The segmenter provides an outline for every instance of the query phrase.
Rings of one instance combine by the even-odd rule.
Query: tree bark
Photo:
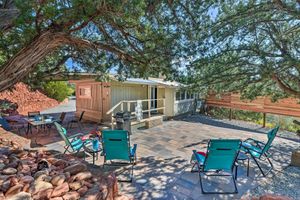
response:
[[[299,92],[295,90],[294,90],[288,86],[284,84],[276,74],[273,74],[272,78],[276,83],[279,87],[281,89],[286,93],[290,95],[294,96],[298,98],[300,98],[300,92]]]
[[[57,32],[48,30],[42,33],[33,39],[26,47],[22,49],[10,59],[1,67],[0,72],[0,92],[5,90],[11,87],[15,84],[20,81],[31,72],[42,59],[48,54],[57,48],[64,45],[69,45],[76,46],[82,48],[87,48],[95,50],[102,50],[110,52],[116,55],[124,61],[139,64],[145,64],[144,62],[136,59],[127,53],[116,47],[111,45],[99,42],[93,42],[72,36],[67,33],[61,32]]]
[[[6,90],[15,84],[20,81],[33,70],[40,61],[49,53],[58,47],[66,43],[66,35],[63,33],[54,33],[50,31],[46,31],[33,39],[32,42],[22,49],[3,66],[1,67],[0,72],[0,91]]]

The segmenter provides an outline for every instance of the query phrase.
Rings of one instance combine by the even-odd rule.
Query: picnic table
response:
[[[38,132],[39,133],[42,128],[45,132],[46,130],[46,128],[50,126],[55,122],[59,120],[53,118],[52,116],[44,115],[40,115],[38,116],[33,117],[29,117],[23,118],[27,121],[28,125],[28,128],[26,133],[28,136],[29,130],[31,134],[32,132],[32,127],[36,128]],[[40,130],[39,127],[41,128]]]

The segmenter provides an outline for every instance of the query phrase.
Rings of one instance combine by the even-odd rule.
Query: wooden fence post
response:
[[[263,113],[263,127],[267,126],[266,125],[266,113]]]
[[[232,118],[232,109],[230,107],[229,114],[229,119],[231,122]]]

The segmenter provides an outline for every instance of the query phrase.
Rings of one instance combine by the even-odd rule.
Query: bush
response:
[[[62,101],[72,94],[74,91],[66,82],[62,81],[51,81],[44,84],[43,85],[43,89],[47,96],[51,98],[55,99],[61,102]]]

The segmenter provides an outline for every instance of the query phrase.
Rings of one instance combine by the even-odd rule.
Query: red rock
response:
[[[30,188],[29,187],[29,191],[31,194],[35,194],[39,192],[40,191],[48,189],[52,189],[53,188],[52,184],[47,182],[41,181],[34,181]]]
[[[284,196],[280,196],[269,194],[265,194],[267,195],[264,195],[260,197],[259,196],[259,200],[293,200],[289,198]]]
[[[54,166],[64,168],[68,166],[68,162],[64,160],[60,159],[57,159],[56,162],[53,163]]]
[[[55,188],[54,189],[52,194],[51,197],[57,197],[62,196],[69,191],[69,187],[68,183],[64,182],[66,183],[64,183],[60,185]]]
[[[84,186],[82,187],[76,191],[80,194],[80,196],[84,196],[88,190],[88,187],[86,186]]]
[[[73,191],[71,192],[66,193],[63,197],[64,200],[76,200],[80,198],[80,196],[78,192]]]
[[[23,185],[21,184],[19,184],[14,186],[10,188],[9,188],[5,194],[6,198],[10,197],[17,194],[22,191]]]
[[[48,189],[40,191],[33,196],[33,199],[36,200],[41,200],[46,199],[44,200],[50,199],[51,195],[53,191],[53,189]]]
[[[51,183],[55,186],[61,185],[64,181],[65,183],[66,178],[64,174],[59,174],[61,175],[54,176],[51,181]]]
[[[69,183],[69,186],[71,190],[75,190],[75,191],[79,189],[79,187],[80,189],[82,185],[81,182],[76,181],[76,182]]]
[[[30,187],[30,184],[28,183],[26,184],[25,184],[22,190],[24,192],[28,192]]]
[[[17,173],[17,169],[13,168],[7,168],[3,170],[2,173],[2,174],[6,175],[10,175],[15,174]]]
[[[20,180],[16,177],[12,177],[11,176],[10,181],[11,186],[17,185],[19,181]]]
[[[74,180],[79,180],[79,181],[88,179],[92,178],[92,176],[91,172],[87,171],[83,172],[80,172],[76,174],[74,178],[76,179]]]
[[[30,193],[22,192],[19,193],[9,198],[9,200],[32,200],[31,195]]]
[[[93,187],[93,184],[90,183],[86,181],[81,181],[82,185],[84,185],[88,187],[89,188]]]
[[[65,168],[64,171],[64,172],[68,172],[72,175],[76,174],[80,172],[86,171],[87,170],[87,166],[85,164],[81,163],[78,163],[74,164]]]
[[[63,198],[61,197],[53,197],[55,198],[50,198],[50,200],[63,200]]]
[[[41,110],[53,107],[59,104],[57,101],[48,97],[37,90],[33,91],[25,84],[23,83],[18,83],[14,86],[14,90],[6,90],[0,93],[0,99],[6,99],[17,104],[18,105],[17,112],[20,114],[26,115],[30,111],[37,110]]]
[[[31,176],[27,176],[29,175],[25,176],[24,176],[20,178],[20,182],[26,184],[26,183],[30,183],[34,181],[34,178]]]

